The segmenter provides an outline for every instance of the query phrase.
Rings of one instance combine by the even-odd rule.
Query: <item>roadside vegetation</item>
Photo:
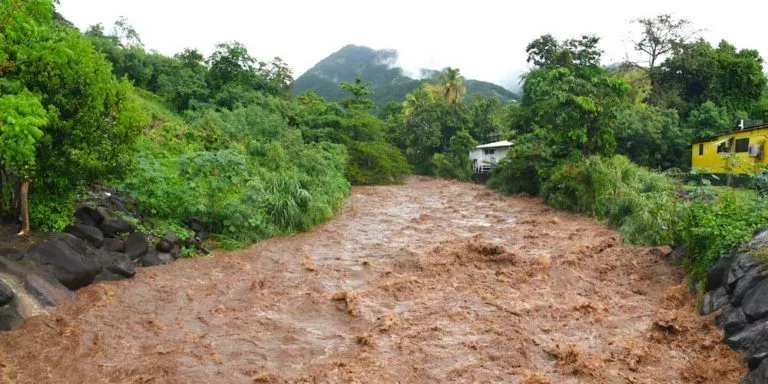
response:
[[[532,68],[523,78],[521,102],[503,104],[499,99],[477,95],[467,99],[465,80],[458,69],[447,68],[399,101],[377,108],[367,79],[341,84],[342,101],[331,103],[310,92],[292,96],[293,72],[279,57],[265,62],[250,55],[245,46],[235,41],[217,44],[208,57],[191,48],[170,57],[144,48],[139,35],[124,18],[108,29],[98,24],[81,33],[55,13],[52,0],[1,0],[0,23],[0,213],[5,220],[40,231],[59,231],[72,222],[75,205],[88,190],[106,188],[131,197],[150,232],[183,227],[184,219],[195,217],[221,246],[236,247],[272,236],[306,230],[335,214],[352,185],[401,183],[410,172],[467,181],[474,177],[468,153],[476,144],[509,139],[515,143],[488,183],[502,192],[538,195],[554,207],[593,215],[619,230],[627,242],[644,245],[686,244],[690,271],[697,280],[718,256],[747,240],[755,228],[768,224],[765,198],[753,191],[726,189],[709,195],[687,185],[705,180],[698,174],[689,177],[691,141],[734,129],[736,119],[768,120],[767,83],[758,51],[737,48],[723,40],[715,46],[697,36],[687,21],[664,15],[632,22],[638,31],[632,47],[644,60],[611,65],[603,62],[599,36],[583,36],[562,41],[548,34],[537,38],[526,49]]]

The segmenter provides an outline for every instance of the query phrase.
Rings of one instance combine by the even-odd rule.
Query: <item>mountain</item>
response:
[[[296,94],[311,90],[325,99],[339,101],[344,97],[346,92],[339,87],[340,82],[354,82],[357,77],[361,77],[365,82],[371,82],[373,92],[372,99],[379,106],[383,106],[391,101],[400,102],[404,100],[406,95],[417,88],[424,82],[436,78],[441,72],[424,68],[420,72],[421,81],[407,76],[401,68],[395,67],[398,60],[398,53],[394,50],[374,50],[365,46],[348,45],[319,62],[305,73],[296,79],[293,84],[293,92]],[[483,81],[467,79],[464,83],[467,89],[467,97],[477,94],[499,97],[503,102],[518,101],[518,95],[498,85]]]

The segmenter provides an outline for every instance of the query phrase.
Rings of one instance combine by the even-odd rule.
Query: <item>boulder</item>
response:
[[[10,331],[17,326],[23,322],[24,318],[18,311],[15,305],[8,305],[6,306],[0,307],[0,331]]]
[[[105,269],[112,273],[116,274],[124,278],[130,278],[134,276],[136,272],[134,263],[127,254],[112,252],[111,255],[111,263],[107,265]]]
[[[767,356],[768,358],[768,352],[763,352],[755,354],[748,356],[747,358],[747,364],[748,368],[750,371],[754,370],[758,368],[764,359],[765,360]]]
[[[728,337],[737,333],[744,329],[748,324],[746,316],[742,310],[738,307],[726,306],[721,313],[717,316],[715,321],[719,328],[723,329],[727,337]]]
[[[173,262],[174,261],[174,257],[169,253],[158,253],[158,258],[161,262],[163,264],[169,264]]]
[[[708,291],[713,290],[720,287],[724,285],[726,280],[727,275],[732,263],[733,259],[730,257],[722,257],[713,264],[708,273],[707,278],[706,290]]]
[[[141,266],[146,267],[161,265],[166,264],[163,259],[161,259],[158,252],[151,250],[144,255],[140,258],[139,263]]]
[[[191,236],[184,240],[184,246],[187,248],[199,248],[201,245],[200,239],[194,236]]]
[[[3,248],[1,249],[0,250],[0,256],[12,261],[17,262],[23,259],[25,254],[21,251],[17,249],[13,248]]]
[[[97,221],[93,218],[98,215],[94,208],[86,206],[84,206],[78,209],[77,209],[75,213],[75,217],[78,223],[86,225],[93,226],[99,225],[102,223]]]
[[[738,280],[736,285],[731,295],[731,304],[735,306],[741,305],[743,299],[745,295],[762,281],[766,276],[765,269],[761,267],[755,267],[746,273],[742,278]]]
[[[119,211],[126,212],[128,211],[125,205],[125,201],[121,198],[117,196],[113,195],[112,195],[108,197],[108,201],[113,204],[114,207]]]
[[[707,292],[704,296],[702,306],[700,310],[700,315],[706,315],[714,312],[722,308],[729,303],[730,299],[723,286],[715,290]]]
[[[95,227],[82,224],[76,224],[68,226],[64,231],[86,241],[93,246],[97,248],[101,248],[104,242],[104,238],[103,234],[100,229]]]
[[[0,307],[10,303],[15,297],[15,294],[12,289],[1,280],[0,281]]]
[[[762,319],[768,317],[768,280],[763,280],[745,294],[742,303],[742,309],[749,319],[753,320]]]
[[[104,244],[103,248],[111,252],[125,252],[126,248],[126,244],[124,240],[119,239],[115,238],[104,238]]]
[[[735,289],[737,282],[759,264],[754,259],[751,254],[743,253],[736,256],[732,262],[726,278],[725,285],[726,291],[731,294]]]
[[[28,250],[26,255],[31,261],[35,262],[51,273],[56,279],[68,288],[74,290],[90,284],[94,281],[95,276],[101,271],[102,267],[99,263],[92,260],[86,256],[87,248],[84,241],[68,234],[60,234],[34,246]]]
[[[109,220],[115,216],[113,212],[108,208],[107,207],[99,206],[100,207],[96,207],[96,211],[100,220],[102,221],[98,223],[101,224],[105,221]]]
[[[105,236],[109,237],[113,237],[119,234],[126,233],[131,233],[135,230],[132,225],[126,221],[121,219],[111,219],[99,226]]]
[[[168,231],[163,238],[165,240],[174,245],[178,245],[180,244],[180,240],[178,236],[175,232],[171,231]]]
[[[75,298],[74,293],[56,281],[43,278],[42,276],[35,274],[28,274],[24,280],[24,289],[32,295],[37,301],[46,306],[54,306],[63,304]]]
[[[174,244],[170,242],[166,239],[165,238],[161,238],[158,242],[156,246],[156,250],[159,252],[164,253],[170,253],[174,248]]]
[[[749,325],[739,332],[725,339],[726,343],[733,349],[747,352],[747,354],[753,354],[768,350],[768,322],[764,321]]]
[[[741,382],[741,384],[763,384],[768,383],[768,360],[763,360],[757,369],[753,370],[746,375]]]
[[[125,246],[125,252],[131,260],[137,260],[141,258],[148,253],[149,249],[149,245],[147,241],[146,237],[143,233],[135,232],[130,235],[126,241]]]

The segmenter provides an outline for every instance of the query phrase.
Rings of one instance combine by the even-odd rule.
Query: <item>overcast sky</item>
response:
[[[753,48],[768,56],[765,19],[768,6],[754,0],[704,1],[683,0],[609,1],[596,0],[564,1],[531,0],[522,2],[474,0],[470,1],[380,0],[375,2],[360,0],[224,0],[210,1],[188,0],[61,0],[57,10],[82,30],[92,24],[103,23],[108,31],[119,16],[125,16],[139,33],[146,47],[170,55],[188,47],[209,53],[216,42],[235,40],[243,42],[254,56],[263,61],[279,56],[289,63],[297,77],[320,60],[349,43],[377,48],[392,48],[400,51],[400,65],[412,72],[420,68],[459,67],[466,77],[512,86],[518,74],[527,70],[525,50],[527,43],[543,33],[551,33],[561,39],[586,34],[595,34],[601,37],[601,46],[605,51],[604,62],[617,61],[633,53],[631,49],[632,19],[666,13],[691,20],[697,29],[706,29],[701,35],[714,43],[723,38],[740,48]]]

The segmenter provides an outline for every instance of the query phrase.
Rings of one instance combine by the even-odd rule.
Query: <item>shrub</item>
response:
[[[735,248],[749,241],[755,229],[768,225],[768,199],[751,191],[741,190],[727,190],[719,195],[714,201],[697,201],[692,203],[686,214],[682,228],[682,236],[689,255],[687,265],[695,282],[704,279],[711,265],[719,258]]]
[[[548,204],[557,208],[585,213],[601,219],[606,219],[609,224],[618,229],[628,242],[641,245],[652,245],[673,244],[677,239],[676,232],[681,220],[685,204],[677,198],[676,191],[678,185],[674,180],[663,175],[633,164],[625,156],[601,157],[595,156],[579,162],[570,162],[560,165],[542,186],[541,195]]]

